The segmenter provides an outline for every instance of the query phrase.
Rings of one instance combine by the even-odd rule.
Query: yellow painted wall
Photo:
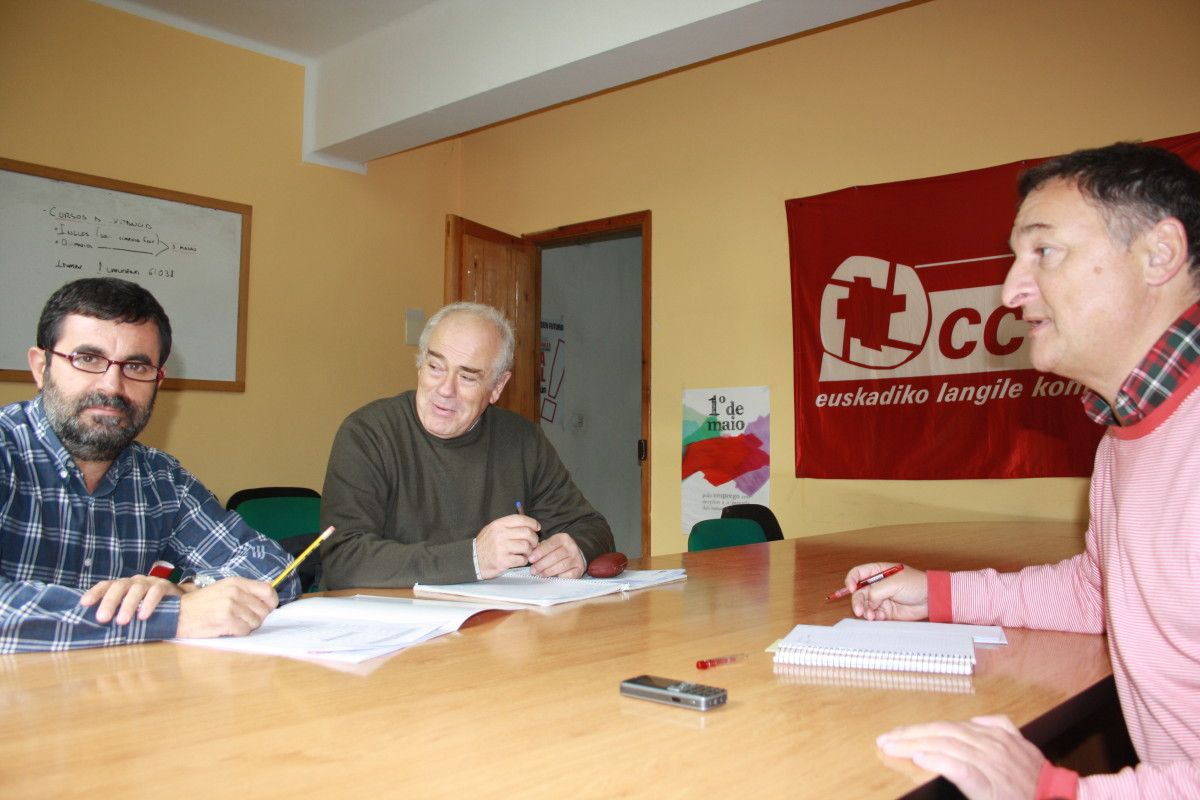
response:
[[[512,232],[526,232],[643,209],[653,211],[652,436],[652,524],[654,553],[683,550],[679,489],[682,391],[689,388],[768,384],[772,403],[771,504],[790,536],[890,523],[1021,518],[1084,519],[1085,481],[1078,479],[941,482],[820,481],[795,479],[790,288],[784,200],[840,188],[954,172],[1132,138],[1151,139],[1200,129],[1200,105],[1194,80],[1195,31],[1200,31],[1200,4],[1190,0],[1130,3],[1125,0],[936,0],[671,75],[467,136],[463,140],[463,212],[472,219]]]
[[[442,297],[443,214],[457,205],[457,145],[444,143],[371,168],[368,177],[300,162],[303,68],[79,0],[0,0],[0,156],[253,205],[246,392],[163,391],[144,441],[173,453],[222,499],[245,485],[295,484],[320,488],[331,439],[343,416],[364,402],[413,386],[413,348],[403,345],[403,309],[437,310]],[[33,383],[0,383],[0,404],[25,399],[33,395]]]
[[[652,521],[655,553],[683,550],[679,502],[681,395],[685,388],[769,384],[772,394],[772,502],[790,536],[888,523],[999,518],[1083,518],[1083,480],[905,482],[796,480],[793,476],[794,438],[785,200],[847,186],[953,172],[1127,138],[1153,138],[1200,129],[1191,64],[1200,6],[1192,0],[1009,0],[937,0],[737,56],[376,162],[365,177],[299,162],[303,76],[300,68],[77,0],[0,0],[0,155],[254,205],[247,392],[165,392],[145,440],[177,455],[223,498],[237,487],[278,482],[320,486],[330,438],[343,416],[362,402],[412,386],[412,349],[403,345],[403,308],[440,305],[443,215],[451,211],[518,234],[646,208],[653,211]],[[33,384],[0,384],[0,404],[30,397]]]

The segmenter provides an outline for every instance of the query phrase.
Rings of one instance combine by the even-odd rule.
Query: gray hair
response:
[[[515,336],[511,323],[499,310],[489,305],[471,302],[459,301],[445,306],[436,312],[427,322],[420,336],[416,365],[419,370],[427,361],[429,342],[435,329],[446,317],[457,314],[469,315],[492,325],[500,340],[500,347],[488,377],[490,383],[495,386],[500,376],[512,370],[515,347]]]

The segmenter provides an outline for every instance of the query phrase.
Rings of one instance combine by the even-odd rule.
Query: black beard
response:
[[[122,396],[95,391],[87,394],[72,405],[51,382],[47,382],[43,390],[43,399],[46,413],[52,429],[66,449],[79,461],[112,461],[139,435],[149,420],[155,397],[144,407],[139,407]],[[84,419],[84,409],[93,406],[109,407],[125,412],[125,417],[95,417],[89,422]]]

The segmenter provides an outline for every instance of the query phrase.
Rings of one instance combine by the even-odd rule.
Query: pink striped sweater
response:
[[[1079,781],[1079,798],[1200,798],[1200,464],[1200,377],[1200,370],[1195,370],[1170,398],[1141,421],[1126,428],[1110,428],[1098,447],[1090,489],[1090,519],[1085,552],[1057,564],[1037,566],[1004,575],[991,570],[950,574],[947,591],[946,573],[930,573],[930,619],[952,617],[954,621],[1091,633],[1107,632],[1113,672],[1122,710],[1141,764],[1116,774],[1086,777]]]

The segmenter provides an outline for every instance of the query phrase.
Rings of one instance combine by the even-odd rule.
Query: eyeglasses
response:
[[[47,348],[46,352],[59,356],[67,360],[75,369],[92,374],[105,374],[112,365],[118,365],[122,375],[127,379],[140,382],[152,382],[162,378],[163,372],[161,367],[143,361],[124,361],[114,360],[92,353],[85,353],[75,352],[66,354]]]

